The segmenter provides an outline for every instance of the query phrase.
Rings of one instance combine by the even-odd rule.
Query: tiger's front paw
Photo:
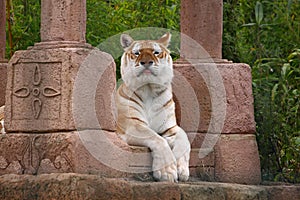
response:
[[[177,160],[177,169],[179,181],[184,181],[184,182],[188,180],[189,178],[189,154],[187,154],[183,156]]]
[[[155,171],[153,171],[153,176],[156,180],[160,181],[177,182],[178,180],[177,167],[176,162],[167,166]]]

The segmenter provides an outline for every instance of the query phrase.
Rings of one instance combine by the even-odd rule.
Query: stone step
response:
[[[195,180],[186,183],[146,182],[139,181],[132,179],[123,179],[105,178],[94,175],[88,175],[69,173],[45,174],[36,176],[32,175],[17,175],[9,174],[0,176],[0,199],[4,200],[17,199],[69,199],[95,199],[99,200],[104,199],[122,200],[133,199],[149,199],[153,200],[166,199],[172,199],[176,200],[183,199],[215,200],[228,199],[233,200],[237,199],[250,200],[267,200],[300,199],[300,185],[257,186],[234,184],[224,183],[202,182]]]

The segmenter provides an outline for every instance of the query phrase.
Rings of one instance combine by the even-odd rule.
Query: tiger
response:
[[[129,145],[149,147],[152,158],[152,176],[157,181],[166,181],[170,182],[187,181],[189,178],[189,163],[191,146],[186,133],[182,128],[177,125],[175,113],[175,104],[173,100],[172,89],[171,83],[174,75],[173,70],[173,62],[168,48],[171,38],[171,34],[167,33],[157,40],[134,40],[129,34],[121,34],[120,41],[124,51],[121,57],[121,63],[120,70],[123,83],[118,88],[116,94],[117,122],[117,134]]]

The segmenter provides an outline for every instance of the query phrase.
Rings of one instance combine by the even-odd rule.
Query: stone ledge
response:
[[[142,182],[130,179],[117,179],[105,178],[94,175],[86,175],[70,173],[64,173],[60,174],[51,174],[34,176],[32,175],[13,175],[11,174],[0,176],[0,199],[4,200],[9,199],[95,199],[99,200],[104,199],[124,200],[129,199],[149,199],[153,200],[166,199],[198,199],[202,200],[207,199],[219,200],[223,199],[264,200],[300,199],[300,185],[262,186],[254,186],[235,184],[223,183],[201,182],[173,183],[159,182]]]
[[[84,131],[60,132],[47,134],[19,133],[0,134],[0,175],[9,174],[33,174],[66,173],[94,174],[109,178],[130,177],[149,175],[152,163],[152,159],[148,149],[144,147],[137,147],[129,146],[125,143],[113,132],[97,130],[88,130]],[[260,172],[259,161],[256,143],[254,135],[236,134],[230,134],[226,135],[221,135],[217,143],[212,152],[206,151],[208,153],[204,158],[199,158],[200,146],[192,148],[190,156],[190,172],[191,178],[197,178],[204,181],[211,181],[230,182],[246,184],[260,184]],[[197,134],[200,142],[201,138],[201,134]]]
[[[258,195],[262,199],[267,199],[267,194],[264,190],[254,186],[249,186],[200,182],[196,183],[178,184],[147,182],[141,182],[123,179],[109,179],[91,175],[67,174],[49,174],[51,175],[27,176],[5,175],[0,178],[0,195],[1,199],[30,199],[37,197],[40,199],[121,199],[125,200],[128,199],[197,199],[223,199],[227,196],[232,197],[237,197],[237,199],[258,199]]]

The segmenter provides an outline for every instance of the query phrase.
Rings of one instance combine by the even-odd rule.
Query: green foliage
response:
[[[300,7],[299,0],[279,1],[281,0],[269,1],[228,0],[224,2],[224,19],[223,56],[237,62],[244,62],[250,64],[252,68],[255,117],[257,124],[257,136],[261,160],[263,179],[268,180],[296,182],[300,183],[300,148],[299,144],[300,136],[300,116],[299,112],[300,100],[300,53]]]
[[[8,25],[6,27],[7,38],[7,50],[6,57],[10,58],[10,52],[14,52],[21,49],[25,49],[30,46],[31,46],[36,42],[40,42],[40,36],[39,32],[40,28],[40,1],[38,0],[31,1],[27,0],[13,0],[11,6],[10,19],[9,21],[12,27],[11,32],[8,29]],[[9,36],[10,32],[12,36],[12,48],[10,47],[9,42]]]
[[[266,58],[257,60],[253,68],[253,86],[255,101],[255,110],[257,125],[257,134],[261,157],[262,170],[264,179],[269,180],[296,182],[300,182],[300,100],[300,49],[297,49],[289,55],[286,59],[274,58]]]
[[[140,27],[158,27],[173,30],[179,30],[180,6],[180,0],[151,0],[135,1],[113,0],[107,1],[91,0],[87,0],[87,41],[93,45],[96,46],[108,38],[119,33]]]
[[[179,31],[180,7],[180,0],[151,0],[135,1],[113,0],[107,1],[91,0],[87,0],[87,42],[95,46],[100,45],[101,50],[106,51],[108,48],[103,47],[107,44],[107,39],[113,36],[118,37],[120,33],[136,28],[147,27],[156,27],[165,28],[171,30],[175,30]],[[119,65],[120,67],[120,59],[115,56],[120,48],[119,42],[117,43],[111,43],[114,48],[110,46],[108,52],[114,56],[117,66],[117,79],[120,79]],[[150,33],[145,32],[145,36],[152,36]],[[139,39],[137,35],[133,39]],[[113,41],[119,41],[119,37],[118,39]],[[115,51],[111,52],[113,48]],[[146,40],[146,37],[142,38]],[[105,40],[105,44],[101,44],[104,42]],[[147,37],[150,38],[154,37]]]

